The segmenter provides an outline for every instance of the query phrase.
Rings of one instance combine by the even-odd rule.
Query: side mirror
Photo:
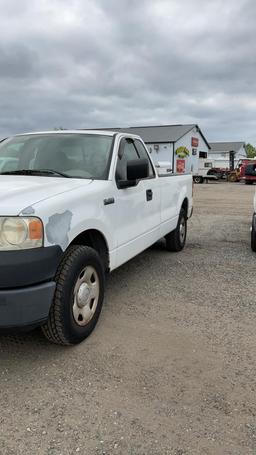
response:
[[[137,159],[135,160],[131,160],[127,162],[127,180],[137,180],[141,179],[146,178],[149,176],[149,169],[148,160],[146,159]]]
[[[148,160],[146,159],[137,159],[133,160],[129,160],[127,163],[127,180],[119,180],[118,183],[118,187],[123,189],[124,188],[130,187],[132,186],[136,186],[138,180],[146,178],[149,176],[149,169]]]

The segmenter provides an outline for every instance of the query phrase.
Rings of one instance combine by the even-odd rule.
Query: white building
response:
[[[199,158],[207,158],[210,148],[209,144],[203,134],[198,125],[194,124],[189,124],[187,125],[169,125],[157,126],[135,127],[115,129],[116,130],[139,135],[143,140],[147,146],[155,164],[170,169],[174,172],[193,172],[194,175],[198,172],[199,164]]]
[[[232,168],[232,160],[234,160],[233,164],[235,168],[239,160],[246,158],[245,142],[211,142],[210,145],[211,149],[209,152],[209,158],[214,160],[214,167],[228,169]]]

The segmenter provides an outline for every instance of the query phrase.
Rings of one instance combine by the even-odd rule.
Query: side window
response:
[[[148,154],[143,145],[138,139],[134,139],[136,140],[134,142],[140,158],[142,159],[146,159],[148,160],[149,170],[149,177],[154,177],[155,175],[155,173],[150,160],[148,156]]]
[[[139,158],[138,154],[134,146],[133,141],[132,141],[128,139],[122,139],[119,150],[118,156],[118,160],[116,168],[116,180],[126,180],[127,178],[127,161],[137,159]]]

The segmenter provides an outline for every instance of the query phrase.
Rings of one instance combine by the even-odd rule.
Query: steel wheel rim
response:
[[[94,315],[98,304],[99,298],[100,288],[100,284],[98,275],[94,267],[90,266],[87,266],[81,270],[81,271],[74,287],[73,298],[73,308],[72,306],[74,321],[80,326],[85,326],[90,322]]]
[[[179,229],[180,241],[183,244],[184,243],[186,234],[186,222],[184,217],[182,217],[180,223]]]

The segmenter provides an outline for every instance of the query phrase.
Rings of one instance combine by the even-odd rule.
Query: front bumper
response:
[[[27,327],[32,327],[40,325],[47,320],[54,293],[56,284],[55,282],[49,282],[43,284],[24,288],[8,290],[0,290],[0,329],[18,328]]]
[[[62,249],[58,246],[51,246],[49,247],[44,247],[26,250],[4,251],[0,251],[0,290],[5,289],[11,289],[33,285],[52,280],[55,275],[58,265],[63,254]]]
[[[56,285],[54,279],[57,269],[63,253],[59,246],[52,246],[20,251],[10,251],[0,252],[0,329],[9,328],[14,328],[39,325],[47,319],[52,301]]]

